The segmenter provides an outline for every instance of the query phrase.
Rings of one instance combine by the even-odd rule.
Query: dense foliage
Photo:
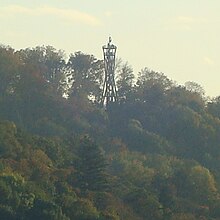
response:
[[[92,55],[76,52],[67,57],[64,52],[49,46],[30,48],[18,51],[1,45],[0,50],[0,219],[15,220],[38,219],[47,220],[169,220],[220,219],[220,97],[209,100],[205,95],[201,86],[193,82],[188,82],[183,86],[178,85],[164,75],[146,68],[142,69],[136,80],[132,68],[127,63],[119,62],[117,66],[117,81],[119,102],[111,105],[106,109],[101,107],[100,102],[103,80],[103,61],[97,59]]]

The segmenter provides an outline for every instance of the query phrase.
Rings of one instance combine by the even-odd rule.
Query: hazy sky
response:
[[[39,45],[51,45],[58,49],[64,49],[68,54],[79,50],[85,53],[94,54],[97,58],[102,59],[102,45],[106,43],[110,34],[113,38],[113,42],[118,48],[118,56],[131,65],[136,73],[146,66],[154,70],[163,72],[170,78],[181,84],[187,81],[194,81],[203,86],[207,93],[207,95],[214,96],[220,95],[220,62],[218,62],[220,51],[220,0],[103,0],[10,0],[0,0],[0,43],[9,45],[16,49],[32,47]]]

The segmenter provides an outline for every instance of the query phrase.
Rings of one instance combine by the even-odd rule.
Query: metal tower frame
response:
[[[102,46],[104,58],[104,63],[105,73],[103,90],[102,95],[102,105],[107,107],[110,104],[108,103],[116,102],[118,101],[117,88],[116,89],[115,76],[115,58],[117,47],[111,43],[112,41],[111,37],[109,37],[109,41],[107,45]]]

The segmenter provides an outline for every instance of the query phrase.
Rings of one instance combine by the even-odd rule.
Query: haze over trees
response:
[[[145,68],[136,75],[128,63],[121,62],[116,71],[119,102],[111,104],[106,111],[100,104],[103,81],[103,62],[92,55],[76,52],[67,57],[64,51],[58,50],[50,46],[42,46],[15,51],[12,47],[0,46],[0,219],[11,220],[19,219],[66,220],[169,220],[220,219],[220,107],[220,97],[209,100],[201,86],[194,82],[188,82],[184,85],[178,85],[164,74]]]

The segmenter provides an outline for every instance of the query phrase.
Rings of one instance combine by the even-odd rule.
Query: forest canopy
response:
[[[204,89],[195,82],[187,82],[183,85],[179,85],[162,73],[145,67],[138,73],[134,73],[132,68],[128,63],[121,61],[117,63],[116,76],[118,95],[118,102],[110,104],[107,109],[102,107],[101,102],[104,72],[104,63],[93,55],[86,54],[80,51],[71,53],[68,57],[63,50],[58,50],[51,46],[41,46],[18,50],[2,45],[0,49],[0,218],[4,220],[26,219],[59,220],[169,220],[220,219],[220,213],[220,96],[212,99],[206,98]]]

